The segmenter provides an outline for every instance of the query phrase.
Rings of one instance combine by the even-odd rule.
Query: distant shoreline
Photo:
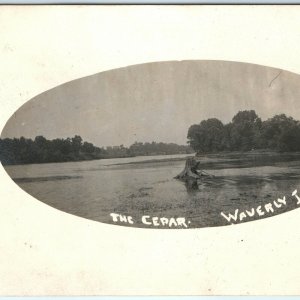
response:
[[[47,162],[22,163],[10,164],[4,164],[0,161],[3,167],[9,166],[26,165],[47,164],[68,163],[80,162],[91,161],[107,160],[112,159],[133,158],[141,157],[162,156],[182,155],[185,157],[181,158],[160,159],[147,160],[120,164],[112,164],[115,165],[122,165],[129,164],[153,162],[169,161],[173,161],[184,160],[186,157],[191,156],[195,156],[195,153],[187,154],[189,153],[174,153],[170,154],[161,154],[141,155],[133,156],[113,157],[98,158],[92,159],[87,159],[68,161]]]
[[[110,157],[95,159],[89,159],[69,161],[34,163],[12,164],[5,164],[1,163],[4,167],[8,166],[27,165],[46,164],[69,163],[89,161],[103,160],[114,159],[131,158],[157,156],[163,156],[182,155],[182,157],[169,158],[163,159],[153,159],[137,161],[121,163],[111,164],[111,166],[129,165],[153,163],[169,162],[184,161],[187,157],[194,156],[198,157],[201,163],[201,158],[213,158],[217,157],[221,159],[217,165],[215,162],[213,166],[210,162],[203,162],[202,165],[203,168],[212,169],[219,169],[222,162],[221,158],[226,158],[227,160],[230,155],[232,159],[238,161],[244,161],[246,167],[249,163],[256,163],[260,166],[260,162],[267,160],[271,160],[276,157],[289,158],[293,161],[293,157],[297,157],[300,156],[300,152],[281,152],[273,150],[263,149],[247,151],[231,151],[203,153],[199,154],[193,153],[181,153],[169,154],[141,155],[137,156],[115,157]],[[253,157],[255,157],[255,161],[253,162]]]
[[[161,159],[157,159],[145,160],[133,162],[119,163],[113,164],[114,166],[139,164],[150,163],[171,162],[180,161],[185,159],[191,156],[195,156],[199,159],[201,164],[201,159],[208,158],[220,158],[219,164],[221,163],[223,158],[227,160],[231,155],[232,160],[248,162],[252,162],[253,156],[257,162],[269,160],[280,157],[285,159],[290,157],[291,161],[293,157],[300,157],[300,152],[283,152],[267,150],[263,150],[259,150],[245,151],[234,151],[220,152],[216,153],[216,152],[196,154],[197,153],[190,154],[186,154],[186,156],[178,158]],[[200,165],[203,167],[207,166],[211,162],[204,162]],[[216,165],[218,163],[213,163]]]
[[[91,143],[84,141],[80,136],[76,135],[74,137],[64,139],[56,138],[58,139],[48,140],[42,136],[36,136],[34,140],[25,137],[0,139],[0,160],[3,165],[12,165],[35,164],[49,163],[70,162],[95,160],[117,158],[127,158],[141,156],[170,155],[185,154],[195,153],[189,145],[179,145],[174,143],[152,142],[136,142],[126,148],[125,145],[101,147],[95,146]]]

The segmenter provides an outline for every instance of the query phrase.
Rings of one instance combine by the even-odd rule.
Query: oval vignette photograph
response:
[[[0,160],[6,172],[19,187],[38,200],[54,208],[70,214],[99,222],[123,226],[156,229],[181,229],[211,227],[245,223],[275,216],[300,207],[300,75],[276,68],[240,62],[196,60],[145,63],[111,70],[70,81],[44,92],[28,101],[13,114],[6,124],[1,134],[0,145]]]

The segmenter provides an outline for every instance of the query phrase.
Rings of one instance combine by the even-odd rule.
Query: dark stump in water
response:
[[[198,188],[198,184],[199,182],[208,178],[212,178],[214,176],[207,173],[200,169],[199,164],[200,166],[200,162],[198,161],[193,157],[189,157],[186,161],[184,170],[174,178],[185,182],[187,189],[191,191],[192,190],[197,190]]]
[[[199,163],[195,158],[191,157],[189,157],[186,161],[185,167],[183,171],[174,178],[184,180],[188,179],[192,179],[194,178],[196,180],[201,177],[199,176],[201,175],[197,174],[197,170]]]

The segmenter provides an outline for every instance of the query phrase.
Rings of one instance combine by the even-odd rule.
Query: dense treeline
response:
[[[158,143],[154,142],[150,143],[135,143],[128,148],[123,146],[124,145],[103,148],[95,147],[92,143],[84,142],[80,136],[76,135],[74,138],[47,140],[44,136],[37,136],[34,140],[25,138],[25,137],[9,139],[11,138],[0,139],[0,160],[4,165],[11,164],[45,163],[52,162],[62,162],[110,158],[125,157],[130,157],[144,155],[161,155],[168,154],[191,153],[194,151],[188,146],[182,146],[175,144]]]
[[[287,151],[300,151],[300,122],[283,114],[277,115],[265,121],[261,120],[253,109],[248,111],[240,111],[235,115],[230,123],[224,124],[219,120],[215,118],[204,120],[199,124],[194,124],[189,128],[187,137],[189,145],[198,153],[229,151],[246,151],[260,149],[268,149],[282,152]]]

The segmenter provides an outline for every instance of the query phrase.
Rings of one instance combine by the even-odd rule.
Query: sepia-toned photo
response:
[[[37,96],[18,109],[8,121],[1,135],[0,146],[1,161],[6,171],[21,188],[40,201],[65,212],[96,221],[123,226],[164,229],[181,229],[231,225],[274,216],[299,207],[300,203],[297,188],[299,182],[300,156],[300,76],[287,71],[253,64],[223,61],[190,60],[146,63],[103,72],[62,84]]]
[[[0,10],[0,237],[0,296],[112,296],[299,295],[300,161],[300,7],[296,5],[1,5]]]

